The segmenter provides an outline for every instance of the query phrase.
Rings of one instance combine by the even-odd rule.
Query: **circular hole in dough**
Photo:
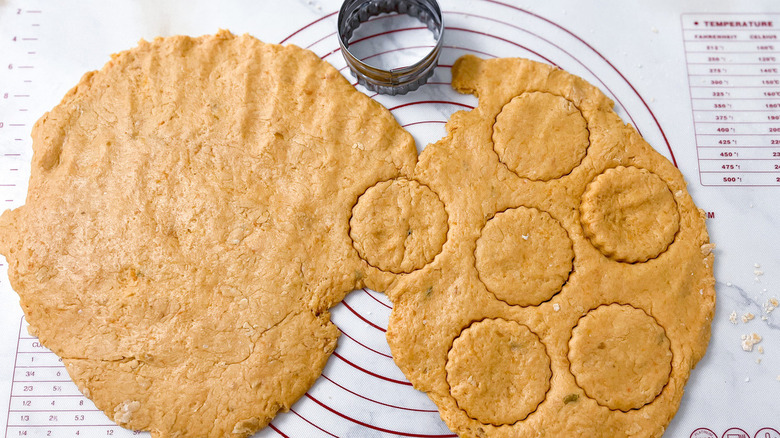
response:
[[[586,154],[589,143],[589,134],[586,121],[579,110],[571,101],[559,96],[543,92],[531,92],[519,95],[506,104],[496,118],[493,130],[494,149],[503,163],[519,176],[534,180],[548,181],[568,174],[580,163]]]
[[[446,238],[448,227],[448,217],[443,204],[436,193],[429,188],[415,181],[401,178],[381,182],[371,187],[359,197],[354,207],[350,221],[350,236],[360,257],[371,265],[384,271],[395,273],[408,273],[421,268],[432,261],[441,250]]]
[[[558,293],[567,280],[572,269],[574,254],[572,242],[567,233],[560,223],[547,213],[533,208],[519,207],[499,213],[486,223],[477,242],[475,255],[478,274],[487,289],[499,299],[511,305],[531,306],[540,304]]]
[[[677,204],[671,191],[667,185],[661,178],[645,169],[623,166],[607,170],[592,181],[586,189],[580,206],[581,220],[585,234],[592,244],[606,256],[617,261],[633,263],[646,261],[656,257],[666,250],[673,240],[679,228],[679,214]]]
[[[484,424],[502,425],[511,424],[524,419],[535,410],[544,399],[550,387],[551,370],[550,363],[545,347],[531,330],[517,322],[500,319],[486,319],[470,325],[455,339],[447,357],[446,374],[451,394],[460,408],[472,418]]]
[[[638,409],[654,400],[662,391],[670,377],[672,356],[670,342],[661,326],[650,316],[643,311],[627,305],[612,304],[601,306],[582,317],[572,331],[568,355],[576,382],[588,396],[601,405],[614,410],[628,411],[632,409]]]

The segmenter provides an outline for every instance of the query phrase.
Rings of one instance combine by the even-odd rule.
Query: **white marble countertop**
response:
[[[419,149],[443,136],[443,123],[453,111],[477,104],[474,97],[457,95],[446,85],[451,75],[447,67],[467,48],[487,56],[521,56],[550,61],[598,85],[616,101],[619,115],[634,124],[659,152],[676,161],[698,206],[711,214],[706,222],[715,248],[717,308],[709,350],[692,374],[680,409],[665,435],[671,437],[779,438],[780,423],[780,311],[772,312],[772,299],[780,299],[780,186],[703,185],[704,177],[694,124],[693,77],[686,56],[684,17],[719,17],[724,19],[775,20],[774,29],[780,31],[780,4],[774,1],[731,2],[724,0],[633,2],[524,1],[512,2],[441,0],[447,31],[441,64],[432,81],[439,82],[406,97],[377,97],[414,134]],[[339,0],[256,1],[100,1],[54,2],[43,0],[0,0],[0,210],[23,204],[31,156],[29,131],[36,118],[56,104],[85,71],[100,68],[112,53],[133,47],[140,38],[180,34],[201,35],[225,28],[237,33],[247,32],[267,42],[286,42],[308,47],[339,68],[345,67],[334,33]],[[258,437],[336,436],[343,437],[446,436],[451,434],[439,419],[433,404],[410,387],[391,383],[405,380],[389,358],[383,332],[390,310],[380,293],[357,291],[332,312],[334,320],[344,331],[378,352],[364,356],[350,341],[339,342],[340,360],[330,359],[324,377],[289,413],[278,416]],[[0,258],[0,402],[0,432],[16,438],[21,415],[14,408],[19,372],[15,364],[25,345],[34,343],[20,327],[22,314],[17,297],[8,284],[4,259]],[[368,388],[402,405],[416,409],[401,411],[361,398],[358,388]],[[86,436],[106,436],[106,423],[101,426],[80,426]],[[762,340],[745,352],[742,336],[756,333]],[[402,34],[384,43],[409,44]],[[28,428],[30,435],[39,436],[46,428]],[[768,71],[768,78],[780,79],[780,75]],[[379,380],[358,368],[383,376]],[[115,435],[133,434],[116,428]],[[348,380],[355,387],[341,388]]]

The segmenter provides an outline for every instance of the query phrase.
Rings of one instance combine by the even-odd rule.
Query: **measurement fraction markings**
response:
[[[38,436],[36,430],[51,436],[58,436],[58,429],[62,434],[66,429],[69,435],[75,432],[89,436],[106,435],[119,437],[137,435],[133,432],[122,429],[110,422],[100,410],[79,393],[74,383],[68,379],[64,365],[51,365],[56,358],[53,353],[41,346],[37,338],[27,335],[24,326],[24,318],[21,318],[12,378],[5,437]],[[35,351],[28,351],[32,345]]]

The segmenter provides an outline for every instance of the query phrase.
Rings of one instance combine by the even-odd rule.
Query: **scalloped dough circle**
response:
[[[350,236],[358,253],[367,263],[384,271],[395,273],[408,273],[421,268],[432,261],[441,250],[447,236],[448,218],[444,205],[435,192],[413,180],[402,178],[380,182],[370,188],[359,197],[350,220]]]
[[[604,255],[616,261],[632,263],[643,262],[656,257],[665,251],[673,241],[680,225],[680,218],[677,204],[671,191],[665,182],[658,176],[645,169],[619,166],[608,170],[595,178],[586,188],[580,208],[582,225],[586,236]]]
[[[567,280],[572,269],[574,254],[571,240],[562,225],[547,213],[534,208],[518,207],[501,212],[487,222],[476,244],[475,259],[479,277],[489,291],[499,299],[511,305],[526,306],[539,305],[559,292]]]
[[[559,178],[570,173],[582,160],[586,154],[589,143],[589,133],[586,121],[577,107],[570,101],[560,96],[544,92],[527,92],[514,98],[502,108],[493,127],[493,136],[494,148],[500,159],[507,167],[519,176],[533,180],[546,181]]]
[[[612,304],[598,307],[582,317],[572,331],[568,355],[577,384],[596,402],[613,410],[627,411],[640,408],[654,400],[661,392],[669,379],[672,368],[671,344],[664,330],[653,318],[643,311],[627,305]]]
[[[544,399],[549,388],[551,375],[550,360],[545,347],[534,333],[524,325],[502,319],[486,319],[469,325],[454,341],[447,355],[446,370],[450,392],[460,408],[472,418],[484,424],[502,425],[515,423],[528,417]]]

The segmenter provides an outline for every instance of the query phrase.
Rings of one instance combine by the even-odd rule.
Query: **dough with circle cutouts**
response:
[[[61,358],[80,390],[114,421],[127,428],[151,431],[153,437],[245,437],[268,424],[277,412],[287,410],[313,383],[335,347],[339,333],[327,312],[351,290],[365,286],[385,292],[394,305],[387,334],[395,361],[414,385],[432,398],[448,426],[461,437],[570,436],[659,437],[677,409],[689,372],[706,351],[714,305],[713,260],[703,217],[688,194],[681,174],[614,114],[611,101],[588,83],[553,67],[521,59],[480,60],[467,55],[453,66],[453,87],[480,96],[477,109],[455,113],[447,124],[448,136],[417,154],[413,140],[383,107],[355,90],[336,70],[310,52],[292,46],[282,47],[224,31],[212,36],[160,38],[114,56],[102,70],[89,73],[33,129],[34,152],[27,204],[0,216],[0,252],[8,258],[10,283],[19,294],[32,333]]]
[[[449,216],[448,240],[431,264],[398,279],[387,291],[394,303],[387,335],[395,361],[416,388],[426,392],[435,403],[448,426],[461,437],[660,437],[678,408],[689,373],[706,351],[715,301],[712,255],[703,214],[693,203],[680,172],[612,112],[613,103],[596,88],[577,77],[551,66],[520,59],[481,60],[467,55],[453,65],[453,88],[479,97],[479,105],[472,111],[454,113],[447,125],[448,136],[422,151],[412,177],[440,195]]]

